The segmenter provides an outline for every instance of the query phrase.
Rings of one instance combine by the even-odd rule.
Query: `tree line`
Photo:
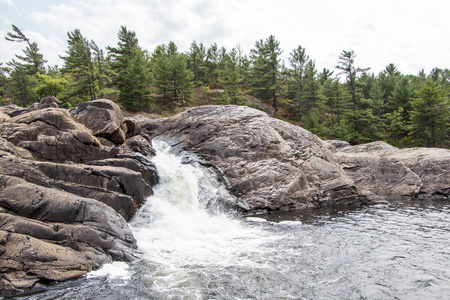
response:
[[[208,103],[246,105],[253,105],[250,99],[257,98],[278,117],[302,126],[323,138],[346,140],[353,144],[382,140],[399,147],[421,146],[450,148],[450,70],[435,68],[428,75],[422,70],[416,75],[403,75],[392,62],[379,74],[370,73],[370,68],[357,67],[355,51],[342,51],[338,57],[336,66],[332,69],[317,70],[315,62],[301,45],[291,51],[287,65],[280,57],[283,51],[274,35],[256,41],[254,46],[247,55],[239,45],[229,50],[214,43],[208,47],[194,40],[187,52],[180,52],[174,42],[157,46],[152,52],[142,48],[135,33],[124,26],[119,28],[117,45],[100,49],[94,41],[87,38],[77,29],[67,33],[67,49],[61,57],[63,66],[48,66],[36,43],[31,41],[17,26],[12,25],[12,31],[6,33],[5,40],[26,44],[22,54],[4,64],[0,63],[0,95],[2,103],[13,102],[24,107],[48,95],[59,97],[65,107],[75,106],[83,101],[104,98],[114,99],[125,109],[133,111],[153,111],[165,108],[199,103],[197,98],[208,97]]]

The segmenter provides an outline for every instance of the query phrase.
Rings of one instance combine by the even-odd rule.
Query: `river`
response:
[[[118,262],[106,266],[79,279],[45,286],[41,285],[28,294],[24,294],[18,299],[450,299],[450,206],[449,202],[411,201],[376,205],[355,209],[318,210],[250,217],[246,218],[224,212],[217,205],[227,192],[208,171],[196,163],[186,164],[164,141],[154,141],[157,154],[154,160],[162,180],[155,191],[130,224],[139,246],[143,258],[130,264]]]

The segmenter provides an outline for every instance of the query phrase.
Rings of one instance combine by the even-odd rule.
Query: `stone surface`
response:
[[[355,182],[360,189],[369,193],[371,198],[376,199],[385,199],[402,197],[415,198],[423,198],[448,199],[450,192],[450,150],[434,148],[413,148],[399,149],[384,142],[374,142],[372,143],[346,147],[341,149],[337,149],[335,155],[338,161],[345,171]]]
[[[0,122],[2,122],[6,121],[10,119],[10,116],[5,113],[0,111]]]
[[[30,288],[38,281],[63,280],[74,278],[113,260],[132,261],[138,256],[136,242],[126,222],[152,192],[152,186],[158,182],[158,175],[150,157],[154,152],[148,139],[137,135],[138,129],[131,130],[129,141],[125,140],[120,147],[102,137],[94,136],[92,130],[75,120],[67,110],[58,107],[58,99],[49,97],[25,109],[21,109],[14,106],[2,107],[1,112],[7,115],[0,123],[0,291]],[[109,125],[115,122],[107,118],[102,121]],[[116,115],[121,115],[121,111],[116,111]]]
[[[0,112],[2,112],[10,116],[11,117],[13,117],[30,112],[46,108],[61,108],[61,104],[60,100],[53,96],[48,96],[48,97],[41,98],[39,103],[34,103],[28,107],[24,108],[18,106],[13,104],[4,106],[0,108]]]
[[[82,103],[69,111],[76,120],[92,130],[93,134],[98,137],[102,137],[116,144],[120,144],[124,142],[127,137],[127,127],[123,125],[124,121],[123,114],[118,105],[110,100],[100,99],[101,100],[87,101]]]
[[[170,118],[153,120],[141,120],[141,130],[153,138],[162,138],[173,140],[173,144],[180,143],[187,150],[192,151],[221,170],[228,181],[230,191],[241,200],[248,204],[247,208],[252,212],[264,212],[272,210],[286,210],[344,204],[359,204],[367,202],[366,196],[359,192],[352,179],[346,174],[335,160],[333,153],[335,148],[304,129],[270,117],[265,113],[251,108],[239,106],[203,106],[194,108]]]
[[[172,117],[163,119],[140,119],[142,131],[152,137],[168,139],[173,144],[194,152],[206,161],[217,168],[229,184],[230,191],[241,200],[246,202],[251,212],[294,209],[344,204],[358,204],[383,200],[405,198],[449,199],[450,187],[450,150],[444,149],[420,148],[399,149],[384,142],[377,142],[355,146],[342,141],[323,141],[311,133],[301,128],[270,117],[263,112],[246,107],[228,106],[205,106],[192,109]]]
[[[12,118],[6,122],[0,123],[0,136],[17,146],[26,149],[39,159],[61,162],[70,161],[77,163],[96,159],[114,157],[119,151],[113,148],[101,147],[100,143],[97,138],[93,136],[89,130],[81,124],[75,122],[68,112],[64,109],[54,108],[45,108],[47,109],[38,110],[25,113]]]

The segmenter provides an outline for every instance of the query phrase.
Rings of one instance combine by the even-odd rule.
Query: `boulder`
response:
[[[124,152],[135,152],[140,153],[146,156],[155,156],[155,152],[149,140],[140,135],[136,135],[138,136],[134,136],[127,139],[124,144],[120,146],[120,149]]]
[[[17,106],[13,104],[2,107],[0,111],[2,111],[11,117],[13,117],[30,112],[46,108],[61,108],[61,101],[55,97],[53,96],[49,96],[47,97],[41,98],[39,103],[34,103],[28,107],[24,108]]]
[[[123,114],[118,105],[110,100],[102,99],[99,100],[89,101],[81,103],[80,105],[70,110],[70,112],[76,120],[92,130],[93,134],[98,137],[102,137],[116,144],[121,144],[126,140],[127,128],[123,127],[124,119]]]
[[[335,156],[344,170],[355,182],[358,187],[369,194],[371,199],[396,199],[400,197],[413,198],[423,198],[448,199],[450,192],[450,150],[434,148],[413,148],[399,149],[384,142],[375,142],[361,145],[351,146],[336,150]]]
[[[126,137],[128,138],[139,135],[141,131],[140,125],[139,124],[135,119],[131,118],[125,118],[123,122],[123,123],[124,128],[126,128]]]
[[[47,109],[38,110],[25,113],[12,118],[6,122],[0,123],[0,136],[17,146],[26,149],[39,159],[61,162],[70,161],[77,163],[104,158],[114,157],[119,151],[113,148],[102,147],[97,138],[93,136],[89,130],[81,124],[74,121],[70,115],[65,109],[55,108],[45,108]]]
[[[345,204],[359,205],[367,202],[367,198],[359,190],[350,177],[346,174],[335,160],[333,153],[334,147],[304,129],[270,117],[265,113],[248,107],[238,106],[204,106],[191,109],[169,118],[152,120],[140,120],[141,131],[153,138],[163,138],[172,140],[174,144],[181,144],[186,150],[193,151],[202,158],[222,171],[229,184],[229,190],[241,200],[248,204],[248,208],[241,208],[253,212],[265,212],[273,210],[287,210]]]
[[[41,98],[39,104],[39,109],[48,108],[61,108],[61,101],[55,97],[53,96],[49,96],[47,97]]]

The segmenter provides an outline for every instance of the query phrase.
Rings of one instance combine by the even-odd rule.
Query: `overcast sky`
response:
[[[288,66],[288,58],[293,49],[300,45],[305,48],[308,55],[315,60],[318,69],[327,68],[333,71],[342,50],[354,50],[357,56],[355,64],[363,68],[369,67],[376,74],[393,62],[403,74],[416,74],[423,68],[428,74],[433,67],[450,68],[450,1],[446,0],[375,0],[208,0],[75,0],[69,1],[59,0],[0,0],[0,62],[9,61],[16,53],[20,55],[24,45],[6,41],[3,37],[13,24],[19,27],[31,40],[36,42],[50,65],[62,65],[58,55],[64,55],[67,45],[67,32],[78,28],[86,38],[94,40],[100,47],[117,45],[117,34],[121,25],[136,32],[139,43],[143,48],[152,52],[157,45],[174,41],[181,51],[187,51],[192,41],[202,42],[206,47],[215,42],[229,50],[239,43],[247,55],[257,40],[267,38],[271,33],[275,36],[284,52],[282,56]]]

